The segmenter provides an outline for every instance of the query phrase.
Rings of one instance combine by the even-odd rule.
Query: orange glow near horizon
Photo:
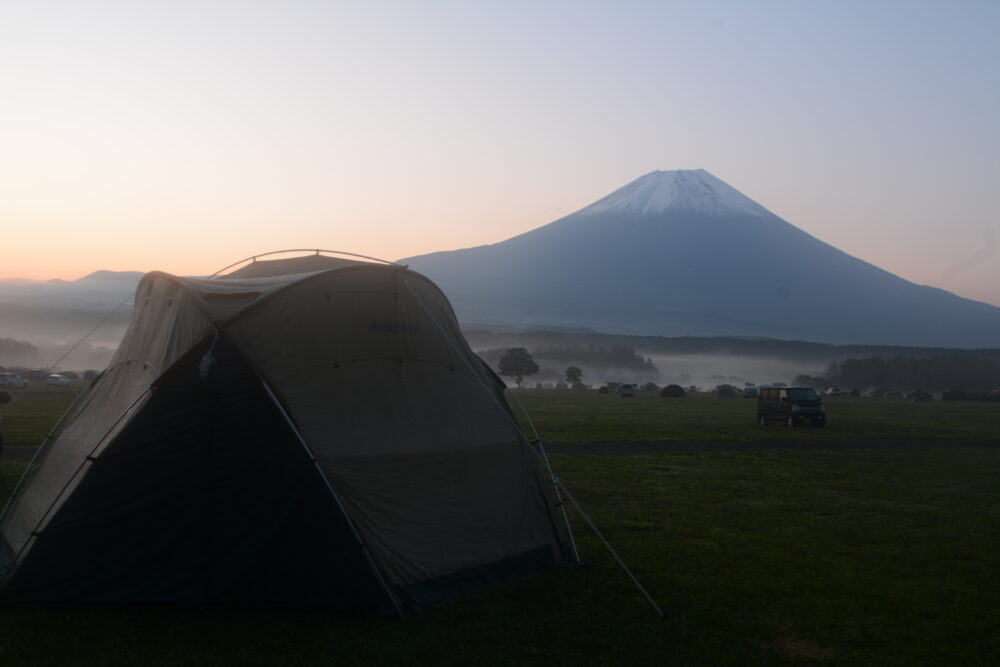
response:
[[[1000,3],[969,2],[961,12],[942,6],[808,4],[646,3],[542,3],[527,10],[516,3],[302,3],[199,3],[182,0],[151,5],[67,3],[56,12],[42,3],[23,3],[5,12],[0,68],[6,98],[0,132],[0,279],[75,280],[96,270],[157,271],[202,276],[244,257],[290,247],[331,248],[388,259],[496,243],[559,219],[652,170],[704,168],[794,225],[845,252],[905,278],[1000,306],[1000,229],[995,210],[1000,134],[995,118],[1000,88],[994,85],[1000,65]]]

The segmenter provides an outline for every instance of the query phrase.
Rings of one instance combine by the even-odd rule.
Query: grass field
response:
[[[677,399],[661,398],[658,394],[641,392],[633,398],[623,398],[615,394],[600,394],[595,391],[528,390],[516,390],[544,442],[612,442],[673,440],[682,441],[749,441],[765,439],[963,439],[1000,440],[1000,404],[976,402],[937,402],[919,403],[900,400],[844,397],[828,398],[825,402],[829,422],[825,428],[798,427],[790,429],[774,423],[763,429],[756,422],[756,401],[749,399],[720,399],[707,392]],[[39,443],[62,412],[83,388],[82,382],[68,387],[41,386],[11,392],[16,399],[10,405],[0,406],[5,443],[15,445],[31,445]]]
[[[657,455],[553,456],[553,464],[562,479],[651,592],[667,616],[661,621],[578,518],[574,522],[587,568],[569,572],[547,572],[399,620],[332,613],[324,609],[280,606],[147,606],[143,605],[0,607],[0,664],[155,665],[400,664],[404,665],[623,664],[646,665],[991,665],[1000,663],[1000,576],[1000,448],[956,450],[870,451],[778,451]],[[841,437],[887,437],[918,419],[929,429],[895,437],[996,438],[995,405],[828,402],[831,424],[825,431],[755,426],[749,401],[580,395],[567,402],[552,393],[525,391],[521,396],[546,440],[554,441],[754,438],[763,429],[769,437],[828,437],[841,422]],[[8,492],[23,463],[0,461],[0,494]],[[866,421],[887,431],[877,435],[864,429]],[[8,408],[28,404],[27,396]]]
[[[934,402],[921,403],[899,400],[845,397],[827,398],[825,402],[828,423],[825,428],[796,427],[791,429],[775,424],[762,428],[756,422],[756,400],[742,398],[720,399],[708,393],[673,399],[660,397],[657,393],[639,393],[633,398],[587,391],[518,390],[517,394],[545,442],[610,442],[671,440],[686,441],[748,441],[764,439],[858,439],[978,439],[995,440],[1000,438],[1000,403]]]
[[[15,445],[34,445],[40,443],[66,409],[72,404],[74,400],[84,389],[86,384],[79,380],[66,387],[35,384],[25,389],[6,390],[12,397],[12,402],[0,406],[0,429],[5,443]]]

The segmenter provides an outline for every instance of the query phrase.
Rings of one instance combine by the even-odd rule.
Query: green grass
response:
[[[12,402],[0,406],[0,425],[5,443],[15,445],[38,445],[63,413],[86,387],[86,383],[78,380],[67,386],[51,386],[35,383],[27,388],[6,390],[12,397]]]
[[[517,390],[518,396],[529,413],[544,442],[614,442],[671,440],[682,441],[745,441],[765,439],[966,439],[997,440],[1000,436],[1000,403],[943,402],[917,403],[900,400],[839,397],[825,400],[829,424],[823,429],[805,427],[790,429],[774,423],[763,429],[756,422],[756,401],[748,399],[720,399],[711,394],[700,394],[678,399],[661,398],[658,394],[640,392],[635,398],[624,398],[615,394],[600,394],[595,391],[529,390]],[[79,381],[68,387],[33,386],[30,390],[13,390],[14,402],[0,408],[5,443],[15,445],[37,445],[84,385]]]
[[[0,664],[132,665],[409,664],[511,665],[515,664],[840,665],[988,665],[1000,660],[1000,615],[996,604],[1000,589],[1000,450],[919,451],[777,452],[681,455],[555,456],[552,461],[566,483],[667,613],[661,621],[582,523],[575,520],[583,556],[592,567],[572,572],[548,572],[399,620],[331,613],[319,608],[252,606],[145,606],[141,605],[0,607]],[[0,464],[0,485],[10,488],[13,464]]]
[[[766,439],[886,439],[973,439],[996,440],[1000,437],[1000,403],[937,402],[919,403],[900,400],[843,397],[825,399],[828,423],[825,428],[797,427],[792,429],[776,424],[763,428],[756,422],[756,401],[742,398],[720,399],[711,394],[700,394],[682,398],[663,398],[655,393],[639,393],[633,398],[587,391],[518,390],[517,394],[530,415],[544,442],[611,442],[668,440],[685,441],[744,441]]]
[[[547,572],[399,620],[334,612],[314,607],[251,605],[90,605],[0,606],[0,665],[270,665],[274,664],[649,665],[991,665],[1000,663],[1000,576],[1000,448],[896,451],[784,451],[614,456],[552,455],[555,470],[667,613],[661,621],[578,517],[573,520],[587,568],[569,572]],[[861,399],[828,399],[829,426],[826,430],[755,426],[752,401],[701,396],[683,399],[529,390],[520,394],[546,441],[714,440],[800,437],[998,439],[1000,407],[995,404],[915,403]],[[61,387],[20,393],[5,409],[3,426],[8,442],[38,443],[72,396]],[[25,463],[0,461],[0,498],[8,494]]]

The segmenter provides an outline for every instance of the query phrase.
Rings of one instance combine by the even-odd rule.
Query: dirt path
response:
[[[801,450],[895,450],[920,449],[1000,449],[1000,440],[942,440],[928,439],[924,440],[904,439],[808,439],[798,440],[769,440],[737,441],[678,441],[599,443],[544,443],[546,451],[551,454],[640,454],[762,451]]]

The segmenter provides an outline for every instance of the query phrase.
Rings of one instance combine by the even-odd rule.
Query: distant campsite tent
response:
[[[218,279],[189,279],[156,272],[145,275],[137,289],[133,318],[116,355],[47,452],[38,471],[10,505],[0,525],[0,572],[6,597],[35,600],[289,600],[396,610],[433,603],[462,590],[565,559],[549,495],[530,445],[517,429],[502,397],[503,383],[468,348],[445,296],[430,280],[401,266],[318,255],[254,262]]]

